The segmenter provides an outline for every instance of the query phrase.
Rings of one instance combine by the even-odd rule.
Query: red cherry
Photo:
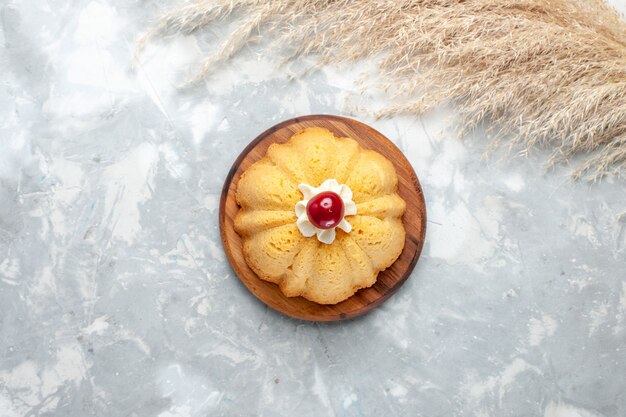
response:
[[[336,193],[329,191],[317,194],[309,200],[306,209],[309,221],[316,227],[322,229],[330,229],[335,227],[342,221],[344,214],[344,205],[340,196]]]

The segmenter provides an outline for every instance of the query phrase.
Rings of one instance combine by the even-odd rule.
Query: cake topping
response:
[[[296,225],[304,237],[311,237],[316,235],[319,241],[326,244],[331,244],[335,239],[335,228],[338,227],[347,233],[351,231],[352,227],[344,217],[357,214],[356,205],[352,200],[352,192],[347,185],[338,183],[335,179],[327,179],[317,188],[304,183],[297,186],[303,195],[303,199],[295,205],[295,210],[297,218]]]
[[[331,191],[326,191],[318,194],[310,199],[306,207],[307,215],[310,222],[316,227],[320,229],[330,229],[335,227],[342,221],[344,214],[344,206],[343,202],[338,194]]]

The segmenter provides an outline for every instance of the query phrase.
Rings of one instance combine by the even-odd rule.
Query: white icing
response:
[[[330,244],[334,242],[336,234],[335,229],[337,227],[348,233],[352,230],[352,226],[345,218],[345,216],[353,215],[357,214],[356,204],[352,200],[352,191],[347,185],[338,183],[336,179],[326,179],[318,188],[304,183],[299,185],[298,188],[303,194],[303,200],[299,201],[295,206],[295,212],[297,217],[296,224],[303,236],[308,237],[316,236],[319,241],[326,244]],[[330,229],[321,229],[314,226],[309,220],[306,209],[309,200],[320,193],[329,191],[334,192],[340,196],[344,205],[344,217],[337,226]]]

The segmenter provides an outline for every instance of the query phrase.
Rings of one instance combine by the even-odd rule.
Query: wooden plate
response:
[[[239,279],[254,295],[271,308],[295,318],[316,321],[332,321],[352,318],[366,313],[380,305],[387,299],[407,280],[419,257],[423,246],[426,228],[426,209],[421,187],[415,173],[410,164],[399,149],[379,132],[364,124],[348,118],[328,115],[310,115],[287,120],[272,127],[261,134],[246,147],[234,163],[225,181],[221,195],[219,219],[222,241],[229,260]],[[394,164],[399,180],[399,193],[408,205],[403,220],[406,231],[406,241],[402,253],[393,265],[378,275],[377,282],[370,288],[362,289],[348,299],[335,305],[321,305],[307,300],[301,297],[285,297],[277,285],[260,279],[246,264],[242,251],[242,240],[234,230],[234,218],[239,209],[235,199],[235,194],[240,176],[251,165],[265,155],[268,147],[274,143],[284,143],[294,134],[308,127],[323,127],[333,132],[336,136],[353,138],[364,148],[374,150],[382,154]]]

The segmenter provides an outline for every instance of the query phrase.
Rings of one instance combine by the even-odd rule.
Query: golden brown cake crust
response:
[[[321,304],[335,304],[348,298],[360,289],[373,285],[379,272],[387,268],[398,258],[404,246],[405,232],[402,220],[406,205],[397,192],[398,179],[393,164],[377,152],[363,149],[352,139],[335,137],[329,130],[321,128],[307,128],[293,135],[287,143],[270,145],[265,156],[246,170],[242,175],[237,188],[236,199],[240,209],[235,220],[235,230],[242,237],[244,257],[249,266],[261,279],[278,284],[282,292],[289,297],[300,296]],[[320,243],[315,237],[304,237],[296,225],[295,204],[303,197],[297,186],[302,183],[316,187],[331,177],[351,188],[358,214],[345,217],[353,227],[350,233],[337,229],[336,238],[331,244]]]

